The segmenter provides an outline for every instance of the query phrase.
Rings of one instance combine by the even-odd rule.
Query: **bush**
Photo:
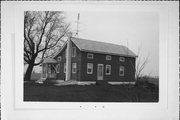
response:
[[[138,80],[135,85],[135,87],[148,89],[149,90],[152,92],[157,91],[158,90],[158,86],[153,83],[151,83],[146,79],[140,79],[142,80]]]

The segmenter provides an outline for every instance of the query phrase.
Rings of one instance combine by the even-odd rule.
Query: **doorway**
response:
[[[97,80],[103,80],[103,72],[104,74],[103,64],[98,64],[97,69]]]

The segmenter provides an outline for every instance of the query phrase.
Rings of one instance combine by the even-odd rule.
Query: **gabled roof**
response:
[[[77,38],[71,38],[72,42],[82,51],[91,52],[105,54],[119,55],[119,56],[123,55],[121,56],[136,57],[137,57],[137,55],[131,51],[131,50],[124,46],[115,44],[108,43],[95,41],[83,39]]]
[[[60,48],[59,51],[55,54],[53,58],[55,58],[66,48],[67,44],[68,39],[61,48],[60,46]]]
[[[57,61],[55,59],[51,58],[45,58],[43,61],[43,63],[57,63]]]

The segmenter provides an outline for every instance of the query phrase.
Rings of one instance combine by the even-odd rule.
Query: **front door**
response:
[[[103,70],[103,64],[98,64],[97,69],[97,80],[103,80],[103,76],[104,70],[103,72],[104,68]]]

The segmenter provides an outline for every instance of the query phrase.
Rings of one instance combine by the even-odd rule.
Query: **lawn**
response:
[[[45,84],[25,83],[24,86],[24,101],[39,101],[60,102],[158,102],[159,95],[158,92],[158,88],[156,87],[152,87],[152,85],[140,85],[142,86],[137,85],[133,86],[117,85],[77,85],[57,86],[49,85]]]

